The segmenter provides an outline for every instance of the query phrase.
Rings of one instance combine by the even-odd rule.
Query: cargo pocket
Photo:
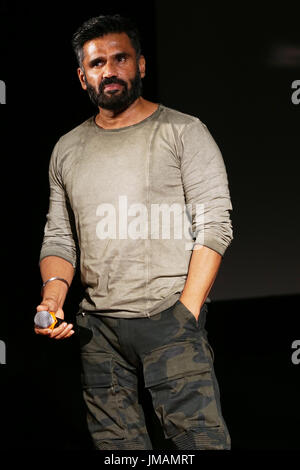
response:
[[[211,362],[204,347],[198,342],[178,342],[163,346],[145,354],[143,359],[144,379],[145,385],[151,393],[154,409],[162,425],[166,439],[174,436],[181,432],[198,427],[208,427],[219,426],[220,420],[215,398],[212,376]]]
[[[88,411],[88,425],[90,433],[95,441],[106,439],[120,439],[124,438],[124,427],[120,415],[120,407],[118,401],[118,386],[115,379],[113,371],[113,361],[112,357],[109,353],[102,352],[98,353],[82,353],[82,385],[84,398]]]

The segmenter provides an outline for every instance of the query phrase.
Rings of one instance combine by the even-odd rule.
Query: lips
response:
[[[120,90],[122,87],[122,85],[113,83],[113,84],[106,85],[104,88],[105,91],[113,91]]]

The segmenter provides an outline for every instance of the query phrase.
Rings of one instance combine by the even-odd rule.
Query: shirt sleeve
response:
[[[230,212],[232,208],[225,165],[219,148],[205,125],[198,119],[186,126],[181,136],[182,149],[181,166],[182,179],[186,202],[191,217],[194,240],[194,245],[203,245],[217,252],[218,252],[222,257],[233,239],[232,225],[230,217]]]
[[[76,233],[73,213],[63,184],[61,174],[58,163],[59,151],[59,140],[55,146],[52,153],[49,166],[49,176],[50,192],[49,209],[46,218],[47,219],[44,230],[44,236],[40,253],[40,261],[47,256],[57,256],[69,261],[76,269],[78,249],[76,239]]]

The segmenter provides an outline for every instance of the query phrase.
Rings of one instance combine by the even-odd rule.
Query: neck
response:
[[[119,112],[107,110],[108,109],[99,108],[99,112],[95,119],[96,124],[100,127],[107,129],[126,127],[137,123],[144,119],[151,114],[157,109],[158,105],[150,102],[141,97],[139,97],[127,108],[123,111]]]

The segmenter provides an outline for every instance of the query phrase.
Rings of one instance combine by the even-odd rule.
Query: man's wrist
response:
[[[42,285],[42,294],[44,290],[46,285],[48,285],[48,283],[50,283],[58,281],[64,284],[67,288],[67,291],[70,287],[70,286],[69,282],[65,279],[59,276],[53,276],[45,281]]]
[[[40,305],[47,305],[52,307],[50,308],[56,307],[56,309],[58,308],[59,304],[57,297],[53,296],[45,296],[47,297],[43,297],[41,302]]]
[[[67,285],[67,281],[65,282],[60,282],[60,279],[58,279],[50,278],[51,282],[46,281],[43,285],[41,292],[41,296],[43,300],[43,302],[48,302],[46,301],[53,303],[58,307],[62,307],[68,291]]]
[[[184,293],[182,293],[179,299],[194,315],[195,316],[197,317],[200,313],[201,308],[204,302],[204,300],[202,303],[202,299],[199,299],[199,297],[196,297],[196,298]]]

